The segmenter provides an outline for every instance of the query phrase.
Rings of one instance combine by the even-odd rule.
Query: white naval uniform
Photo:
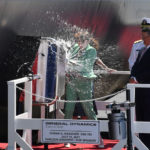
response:
[[[137,57],[140,50],[144,49],[145,46],[143,40],[137,40],[139,41],[135,41],[132,47],[132,48],[129,59],[128,58],[129,66],[130,71],[131,70],[135,62]]]

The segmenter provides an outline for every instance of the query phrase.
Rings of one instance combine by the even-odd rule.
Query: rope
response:
[[[57,99],[58,101],[58,96],[56,96],[54,100],[52,102],[48,103],[48,107],[49,106],[53,104],[56,103]]]
[[[19,90],[29,94],[33,94],[31,95],[34,96],[42,98],[46,100],[48,100],[53,101],[54,99],[43,97],[45,96],[41,96],[30,92],[24,89],[19,87],[19,86],[16,85],[16,88],[19,89]]]
[[[56,96],[54,100],[50,102],[34,102],[33,105],[36,106],[46,106],[44,105],[49,106],[55,104],[58,99],[58,96]]]
[[[98,98],[86,100],[80,100],[76,101],[72,100],[61,100],[58,102],[69,103],[82,103],[87,102],[98,101],[111,97],[123,92],[124,91],[127,89],[122,89],[124,90],[121,90],[117,92],[113,93],[109,95],[108,95]],[[53,102],[51,102],[49,103],[51,106],[51,103],[53,104],[54,101],[55,104],[55,100],[56,102],[58,98],[53,99],[38,95],[30,92],[24,89],[19,87],[19,86],[16,85],[16,88],[20,90],[26,92],[24,93],[32,94],[32,96],[34,96],[42,98],[46,100],[49,100]]]

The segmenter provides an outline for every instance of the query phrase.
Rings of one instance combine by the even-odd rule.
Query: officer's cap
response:
[[[144,17],[143,19],[142,17],[141,28],[144,33],[145,32],[150,32],[150,18]]]

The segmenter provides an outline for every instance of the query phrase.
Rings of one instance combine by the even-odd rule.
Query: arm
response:
[[[137,77],[131,76],[130,80],[129,78],[129,83],[134,83],[132,84],[141,83],[150,83],[150,77],[149,79],[150,75],[150,71],[145,71],[147,72],[144,72],[138,75],[135,76]]]
[[[101,67],[103,67],[101,68],[109,72],[115,72],[117,70],[113,69],[112,69],[105,65],[101,59],[99,57],[96,62],[97,65]]]
[[[137,83],[139,81],[141,83],[150,83],[150,70],[148,69],[145,71],[144,71],[136,76]]]

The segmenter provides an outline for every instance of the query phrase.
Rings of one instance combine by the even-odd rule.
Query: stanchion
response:
[[[129,107],[127,110],[126,108],[127,120],[127,150],[133,150],[132,138],[131,129],[131,112]]]
[[[127,150],[133,150],[134,148],[133,149],[132,139],[131,126],[131,111],[129,106],[126,110],[127,120]],[[127,90],[126,93],[126,99],[129,100],[130,100],[130,93],[129,92],[131,91]],[[135,107],[135,104],[134,105]]]

